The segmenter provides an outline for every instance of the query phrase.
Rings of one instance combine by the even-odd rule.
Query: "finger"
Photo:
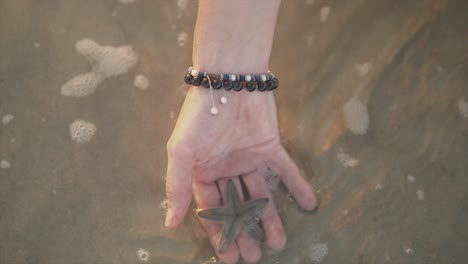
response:
[[[218,253],[218,245],[222,231],[222,223],[215,222],[200,218],[199,218],[202,225],[205,229],[207,233],[209,240],[211,244],[221,261],[228,263],[236,263],[239,259],[239,252],[235,243],[233,243],[222,252],[223,253]],[[193,191],[195,200],[199,208],[213,208],[222,207],[221,199],[222,199],[217,186],[215,183],[198,182],[194,182],[193,187]]]
[[[168,166],[166,182],[166,190],[168,201],[168,210],[165,223],[165,227],[173,228],[179,225],[182,221],[190,205],[192,196],[192,156],[187,150],[176,150],[168,148]]]
[[[273,152],[274,154],[270,155],[270,160],[268,166],[272,168],[281,178],[283,182],[286,186],[295,199],[301,207],[307,210],[314,210],[317,206],[317,201],[312,189],[306,180],[302,177],[301,173],[296,165],[289,156],[285,149],[281,146],[279,146],[277,151]]]
[[[261,212],[260,216],[265,234],[266,238],[266,242],[269,247],[273,249],[278,250],[284,248],[287,239],[286,236],[281,219],[276,209],[271,193],[265,180],[260,170],[258,170],[246,176],[242,176],[244,181],[248,187],[252,199],[257,199],[267,197],[269,201]]]
[[[243,232],[240,232],[238,236],[236,241],[241,255],[244,260],[249,263],[254,263],[259,261],[261,257],[261,250],[258,242],[251,238],[250,236]]]

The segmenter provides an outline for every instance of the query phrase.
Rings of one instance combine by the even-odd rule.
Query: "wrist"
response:
[[[193,66],[201,70],[213,73],[252,74],[258,74],[267,72],[277,14],[279,7],[280,0],[258,0],[254,1],[246,0],[237,0],[234,5],[231,1],[207,0],[199,2],[199,13],[195,30],[193,53]]]

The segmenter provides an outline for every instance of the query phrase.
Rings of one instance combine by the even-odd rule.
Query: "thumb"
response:
[[[166,190],[168,201],[168,209],[165,224],[166,227],[173,228],[179,225],[182,221],[190,205],[192,196],[192,176],[193,162],[191,152],[184,148],[174,148],[168,147],[168,166],[166,182]]]

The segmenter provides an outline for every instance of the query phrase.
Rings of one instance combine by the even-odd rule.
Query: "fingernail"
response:
[[[165,222],[165,226],[168,227],[171,225],[173,218],[174,213],[173,212],[172,208],[169,207],[167,213],[166,219]]]

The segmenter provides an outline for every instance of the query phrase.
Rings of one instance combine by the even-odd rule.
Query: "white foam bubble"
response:
[[[213,256],[211,257],[210,258],[206,260],[201,262],[200,264],[210,264],[217,263],[221,263],[220,260],[219,262],[215,256]]]
[[[134,86],[142,90],[146,90],[149,86],[149,80],[143,75],[137,75],[134,80]]]
[[[353,97],[345,104],[343,108],[345,120],[348,128],[353,134],[358,135],[363,135],[367,132],[369,125],[369,117],[367,107],[357,99]]]
[[[330,8],[329,6],[325,6],[320,9],[320,16],[321,22],[325,22],[327,20],[330,13]]]
[[[136,2],[136,0],[118,0],[121,2],[119,3],[126,4],[130,4]]]
[[[35,49],[40,48],[41,44],[39,42],[35,42],[34,44],[34,48],[37,48]]]
[[[358,160],[353,158],[347,154],[346,154],[342,148],[340,148],[339,150],[338,148],[337,158],[342,164],[345,167],[354,167],[358,165],[359,163],[359,161]]]
[[[418,189],[416,193],[419,200],[424,200],[425,194],[423,189]]]
[[[361,76],[366,76],[372,67],[372,63],[368,62],[366,62],[364,63],[355,64],[355,69],[357,73]]]
[[[179,9],[185,9],[187,5],[188,1],[189,0],[177,0],[177,5]]]
[[[160,206],[163,210],[164,208],[165,214],[165,215],[167,214],[168,206],[168,199],[164,199],[160,204]]]
[[[312,46],[313,43],[315,39],[315,35],[312,33],[309,34],[304,36],[304,38],[308,46]]]
[[[403,250],[406,254],[410,255],[413,255],[414,251],[411,247],[405,246],[404,248],[403,246]]]
[[[310,255],[312,261],[317,262],[321,262],[325,257],[328,253],[328,244],[326,243],[313,243],[311,247],[309,255]]]
[[[150,258],[150,254],[148,250],[146,249],[138,249],[137,252],[137,256],[140,261],[144,262],[148,262]]]
[[[274,194],[276,193],[280,185],[279,185],[281,180],[279,176],[272,170],[268,167],[267,166],[263,166],[259,168],[259,171],[263,176],[267,184],[270,191]]]
[[[7,114],[5,115],[4,115],[2,119],[2,123],[5,125],[9,124],[14,118],[15,117],[11,114]]]
[[[415,176],[411,175],[407,175],[407,180],[411,183],[415,182],[416,179]]]
[[[177,41],[179,46],[182,47],[184,47],[186,43],[188,38],[188,34],[185,32],[180,32],[178,35]]]
[[[0,169],[9,169],[10,167],[10,162],[7,160],[4,159],[0,161]]]
[[[468,102],[462,99],[458,101],[458,105],[459,111],[460,113],[463,117],[468,119]]]
[[[79,143],[83,143],[88,142],[91,140],[94,135],[96,131],[96,126],[92,123],[81,120],[75,120],[74,122],[70,124],[69,129],[71,137],[73,140]]]
[[[94,72],[89,72],[76,76],[70,80],[61,87],[61,94],[65,96],[77,97],[81,97],[89,95],[95,92],[95,91],[104,78],[101,75]]]

